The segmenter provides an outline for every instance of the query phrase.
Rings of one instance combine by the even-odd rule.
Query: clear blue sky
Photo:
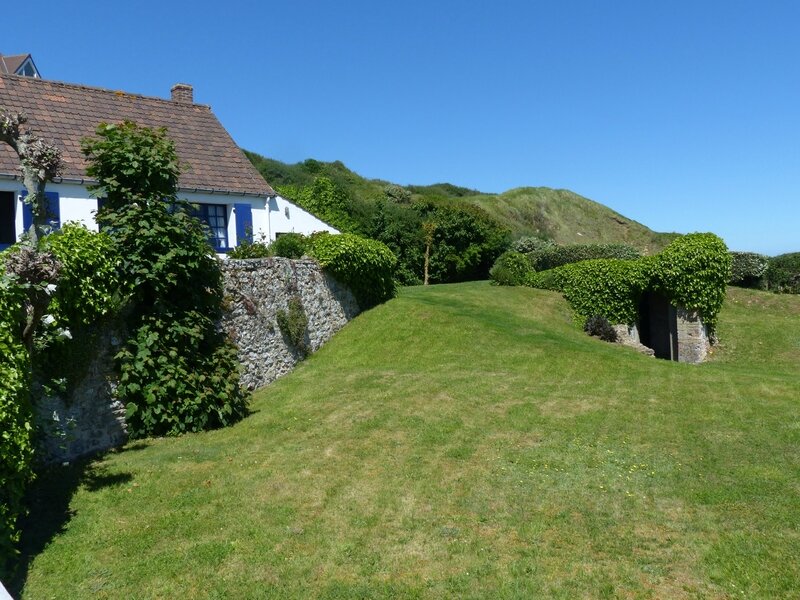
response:
[[[289,163],[312,158],[340,161],[366,177],[421,184],[445,181],[494,193],[525,185],[568,188],[660,231],[714,231],[733,249],[778,254],[800,248],[800,1],[691,1],[654,2],[635,0],[486,1],[208,2],[58,0],[25,4],[25,17],[3,31],[0,53],[31,53],[44,77],[164,97],[176,81],[194,84],[196,101],[209,104],[240,146]]]

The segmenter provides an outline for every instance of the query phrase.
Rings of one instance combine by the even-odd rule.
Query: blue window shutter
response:
[[[55,229],[59,229],[61,224],[60,219],[60,205],[59,194],[55,192],[45,192],[45,196],[47,201],[47,207],[48,223]],[[24,202],[24,198],[29,194],[24,189],[20,194],[23,200],[23,230],[27,232],[30,228],[33,222],[33,216],[31,207],[29,203]]]
[[[250,204],[244,203],[235,203],[234,208],[236,223],[237,245],[241,245],[244,241],[251,243],[253,242],[253,230],[252,209]]]
[[[54,230],[59,229],[61,225],[60,214],[60,203],[59,194],[55,192],[45,192],[48,206],[47,209],[47,220],[48,222]]]
[[[23,233],[28,231],[33,223],[33,219],[32,210],[30,205],[24,201],[25,197],[28,195],[26,190],[24,190],[19,194],[22,199],[23,219]]]

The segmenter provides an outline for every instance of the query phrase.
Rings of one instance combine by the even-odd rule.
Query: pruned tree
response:
[[[45,190],[47,182],[60,175],[62,166],[61,152],[56,146],[45,141],[23,126],[27,123],[27,117],[24,113],[10,112],[0,106],[0,140],[12,148],[18,156],[23,177],[23,183],[27,191],[25,202],[30,205],[33,218],[28,234],[30,245],[35,248],[41,236],[46,233],[48,211]]]

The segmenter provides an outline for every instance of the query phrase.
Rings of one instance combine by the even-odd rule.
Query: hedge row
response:
[[[308,253],[319,261],[320,265],[334,277],[351,289],[362,310],[372,307],[393,297],[397,291],[394,277],[397,261],[396,257],[386,245],[380,242],[352,234],[331,234],[324,233],[312,235],[308,239]]]
[[[634,248],[625,244],[573,244],[569,245],[546,247],[532,252],[528,254],[532,269],[536,271],[543,271],[564,265],[592,259],[614,259],[631,260],[640,258],[641,254]]]
[[[581,320],[596,315],[604,316],[614,323],[632,323],[636,321],[640,297],[645,290],[659,291],[674,304],[697,310],[713,330],[725,295],[725,287],[729,276],[731,259],[724,242],[713,233],[684,235],[675,240],[659,255],[641,258],[637,260],[597,259],[568,264],[551,270],[528,274],[526,284],[534,287],[561,291]]]
[[[768,268],[765,276],[768,289],[778,292],[800,294],[800,252],[785,254],[770,259]]]

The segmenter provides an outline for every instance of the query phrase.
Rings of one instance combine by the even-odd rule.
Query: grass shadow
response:
[[[65,466],[50,466],[38,472],[37,477],[28,492],[27,501],[29,513],[21,522],[22,535],[20,553],[14,577],[9,583],[8,590],[15,598],[20,596],[26,582],[31,563],[57,536],[65,531],[67,525],[75,514],[69,505],[75,492],[81,487],[94,491],[128,483],[132,478],[131,473],[110,473],[103,467],[98,464],[98,456],[77,460]]]

